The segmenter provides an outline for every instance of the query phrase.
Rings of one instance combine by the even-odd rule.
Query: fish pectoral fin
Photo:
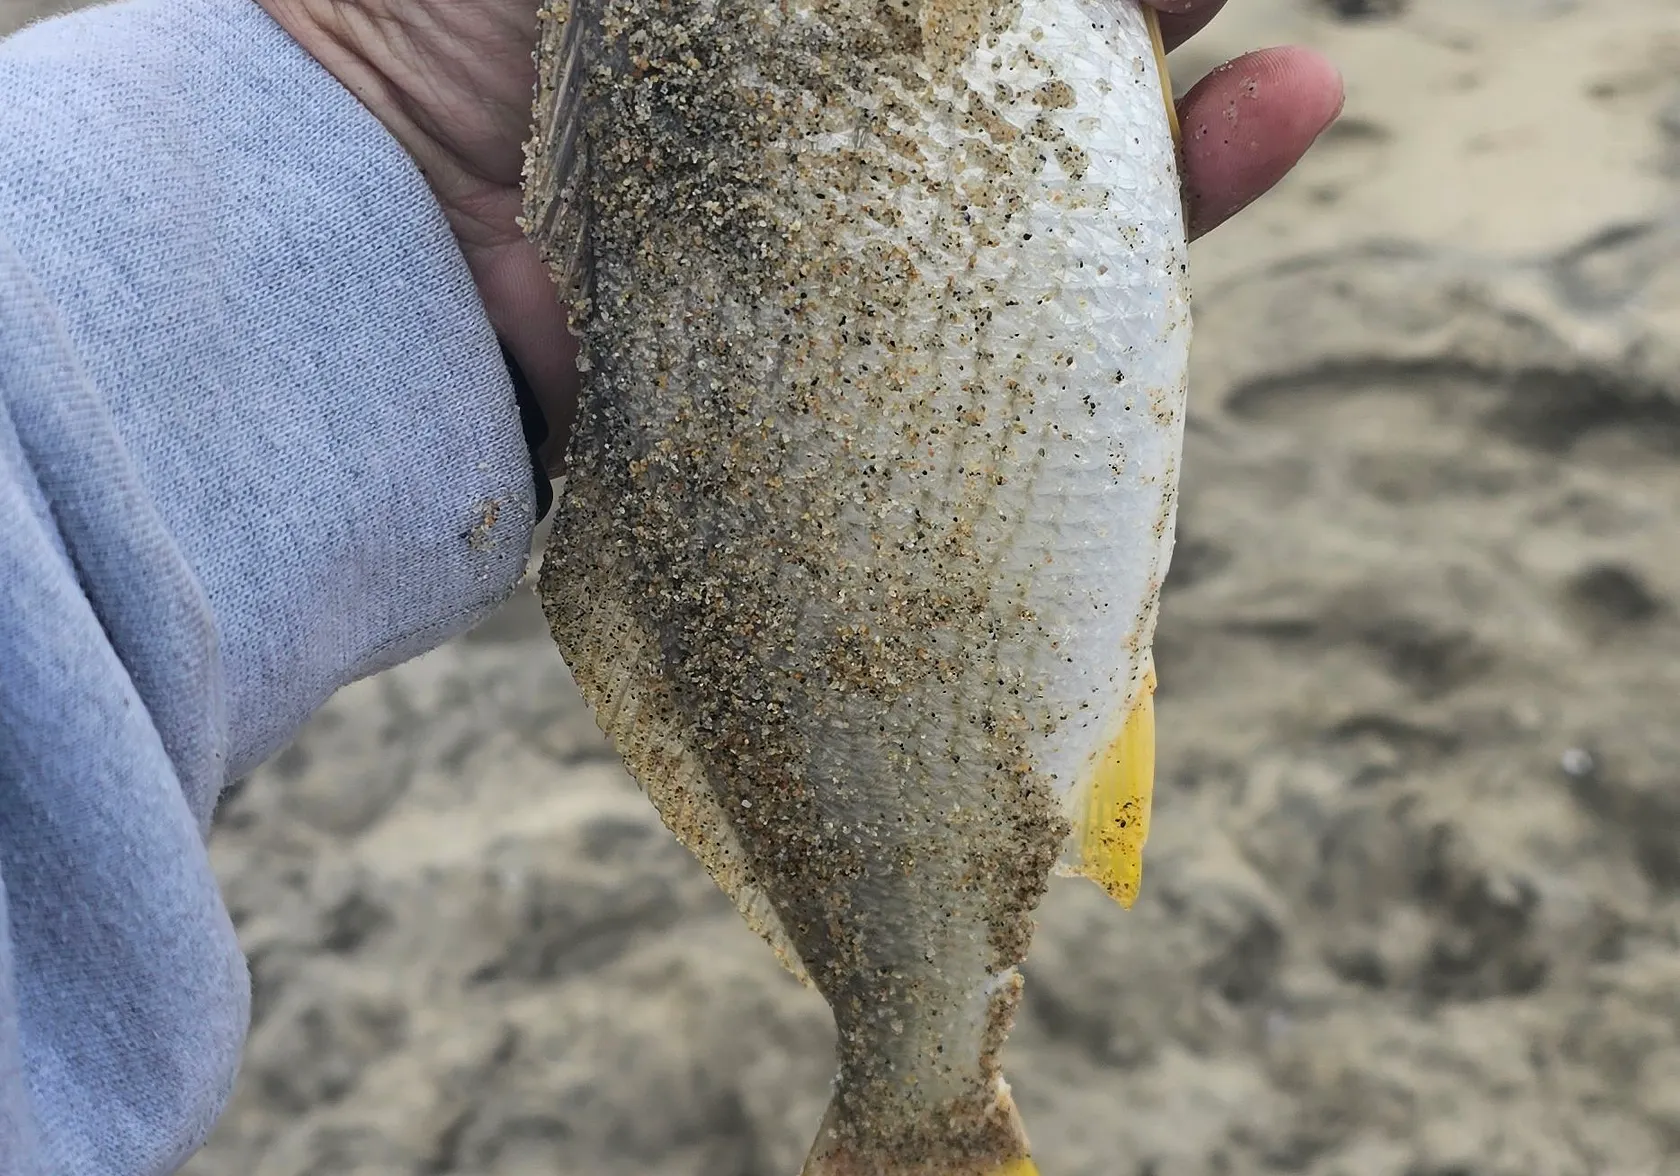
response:
[[[590,297],[592,245],[587,184],[587,143],[584,133],[583,87],[587,71],[589,33],[598,21],[592,9],[599,0],[543,0],[539,11],[538,80],[533,107],[533,132],[526,144],[523,177],[524,205],[519,223],[527,238],[536,246],[574,315],[580,314]]]
[[[1153,699],[1156,683],[1152,654],[1144,655],[1142,683],[1117,733],[1090,766],[1071,797],[1070,816],[1073,827],[1058,870],[1095,880],[1112,898],[1129,908],[1138,894],[1142,869],[1142,854],[1150,822],[1155,760],[1155,728]]]

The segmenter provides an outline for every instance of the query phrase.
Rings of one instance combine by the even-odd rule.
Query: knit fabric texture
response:
[[[421,175],[380,124],[249,0],[132,0],[35,25],[0,43],[0,1176],[125,1176],[174,1171],[208,1135],[235,1075],[248,1017],[248,976],[203,844],[220,790],[285,744],[297,726],[339,686],[429,649],[494,610],[522,576],[533,520],[532,471],[507,370],[461,254]]]

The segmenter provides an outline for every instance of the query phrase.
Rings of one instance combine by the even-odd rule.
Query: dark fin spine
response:
[[[538,14],[537,81],[533,104],[533,132],[525,147],[523,229],[549,267],[563,297],[577,313],[591,295],[589,198],[587,187],[587,145],[584,133],[584,83],[588,62],[587,47],[592,20],[587,0],[545,0]]]

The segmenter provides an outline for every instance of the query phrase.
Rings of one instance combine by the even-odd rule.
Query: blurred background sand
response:
[[[1143,898],[1124,914],[1083,883],[1057,883],[1046,904],[1008,1065],[1046,1176],[1598,1176],[1680,1173],[1680,673],[1680,0],[1240,0],[1174,62],[1181,88],[1219,60],[1260,44],[1299,41],[1328,51],[1349,76],[1348,114],[1277,193],[1195,247],[1198,330],[1180,540],[1159,634],[1161,778]],[[248,1059],[232,1107],[189,1173],[288,1176],[563,1173],[593,1176],[794,1176],[825,1101],[831,1054],[827,1009],[788,978],[667,834],[603,745],[524,591],[489,625],[432,655],[345,691],[225,805],[211,845],[253,966],[255,1011]],[[0,0],[0,28],[43,7]]]

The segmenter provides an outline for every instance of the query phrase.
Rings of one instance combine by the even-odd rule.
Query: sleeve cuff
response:
[[[214,612],[228,696],[231,774],[240,774],[282,745],[302,719],[340,685],[418,654],[483,618],[521,578],[539,504],[511,377],[452,233],[419,172],[375,118],[247,0],[132,0],[38,25],[0,44],[0,227],[59,311],[78,356],[109,405],[117,434],[199,580]]]

